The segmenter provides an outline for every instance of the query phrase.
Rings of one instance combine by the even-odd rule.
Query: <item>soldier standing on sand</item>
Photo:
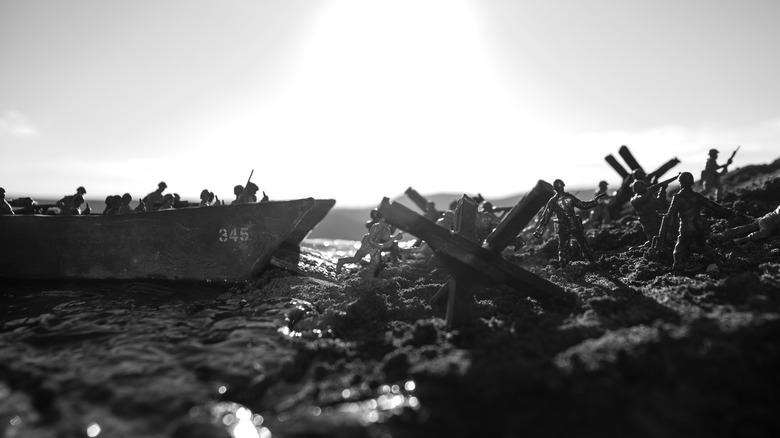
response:
[[[727,168],[732,162],[732,158],[729,158],[726,164],[720,165],[717,164],[717,159],[719,151],[715,149],[709,149],[709,157],[705,164],[705,168],[701,173],[702,186],[703,188],[702,194],[711,197],[712,192],[715,191],[715,200],[720,201],[722,197],[722,186],[720,181],[720,177],[727,172]]]
[[[552,214],[556,214],[558,239],[558,249],[560,268],[565,266],[570,262],[569,241],[572,236],[576,239],[583,254],[589,261],[594,262],[593,255],[586,241],[581,218],[575,213],[574,207],[584,210],[592,208],[597,205],[599,200],[604,194],[597,195],[593,200],[585,202],[564,191],[565,183],[557,178],[552,185],[556,193],[548,202],[534,233],[534,237],[541,238],[544,229],[547,225]]]
[[[152,211],[160,209],[164,199],[163,193],[167,187],[167,183],[161,181],[158,185],[158,189],[150,193],[145,197],[141,200],[147,205],[148,210]]]
[[[666,201],[666,185],[661,185],[655,188],[659,191],[647,191],[648,186],[646,182],[642,180],[637,180],[632,184],[632,188],[634,195],[630,200],[631,205],[633,206],[639,217],[639,221],[648,240],[642,246],[652,243],[653,238],[658,235],[661,225],[663,214],[667,211],[668,207]]]
[[[4,188],[0,187],[0,215],[11,215],[15,214],[11,206],[5,198],[5,192]]]
[[[670,206],[665,217],[663,218],[658,238],[661,248],[666,246],[665,237],[670,226],[679,216],[679,232],[673,253],[673,259],[672,274],[676,275],[681,272],[683,263],[687,256],[690,248],[695,243],[710,259],[717,260],[716,254],[706,244],[706,230],[701,212],[704,210],[713,215],[724,217],[732,215],[733,211],[692,190],[694,181],[692,173],[682,172],[679,177],[680,191],[674,195]]]
[[[375,275],[381,263],[381,250],[390,249],[393,244],[404,237],[402,231],[393,236],[390,225],[385,222],[384,218],[380,217],[377,223],[373,224],[369,230],[361,240],[361,245],[353,256],[341,258],[337,261],[336,274],[340,273],[343,265],[349,263],[359,263],[366,255],[370,256],[369,272]]]
[[[588,226],[595,226],[601,224],[607,224],[611,222],[611,216],[608,207],[609,201],[611,198],[608,194],[607,190],[608,184],[606,181],[599,181],[598,188],[595,192],[595,196],[599,196],[600,198],[597,205],[593,209],[587,223]]]

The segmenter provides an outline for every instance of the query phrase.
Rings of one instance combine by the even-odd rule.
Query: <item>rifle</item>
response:
[[[740,149],[741,145],[739,145],[733,152],[727,162],[726,165],[724,165],[722,173],[726,173],[728,165],[729,165],[733,162],[733,158],[734,158],[738,150]]]
[[[245,186],[245,189],[249,184],[253,175],[254,169],[252,169],[250,173],[249,177]]]
[[[662,181],[658,182],[647,187],[647,192],[651,192],[660,187],[662,187],[666,186],[675,180],[680,176],[682,172],[680,172],[675,176]]]

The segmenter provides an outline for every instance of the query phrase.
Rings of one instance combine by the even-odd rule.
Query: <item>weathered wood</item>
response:
[[[455,213],[455,219],[453,228],[454,232],[460,236],[473,242],[479,242],[476,229],[477,213],[477,203],[471,198],[464,194],[458,201]]]
[[[473,287],[470,283],[470,277],[461,278],[461,281],[448,281],[449,286],[447,307],[445,317],[447,327],[451,328],[455,326],[460,325],[471,320],[471,303],[474,292]],[[454,233],[459,236],[474,243],[479,243],[476,227],[477,219],[477,202],[471,198],[464,194],[458,201],[455,212]],[[445,258],[444,263],[450,268],[452,268],[450,261]]]
[[[605,159],[609,165],[619,174],[621,178],[625,178],[629,176],[629,172],[621,165],[613,155],[610,154],[605,157]]]
[[[562,288],[504,259],[500,255],[462,237],[445,230],[400,204],[391,202],[385,197],[378,208],[378,214],[385,218],[387,222],[407,232],[423,239],[438,255],[442,256],[451,273],[457,282],[459,277],[473,279],[474,284],[492,284],[499,283],[506,284],[525,294],[541,301],[558,300],[569,301],[570,297]]]
[[[619,149],[619,154],[624,160],[631,170],[636,170],[638,169],[644,171],[626,145],[622,145]]]
[[[665,163],[657,169],[649,174],[648,175],[648,179],[652,181],[656,181],[660,179],[664,174],[680,163],[680,160],[675,157]]]
[[[510,211],[502,220],[492,233],[485,240],[485,248],[496,253],[501,253],[534,218],[540,209],[544,207],[551,196],[555,193],[552,185],[543,180],[539,180],[532,190],[525,195]],[[432,304],[441,298],[450,290],[451,284],[455,280],[451,279],[428,301]]]
[[[470,284],[466,281],[458,281],[448,282],[450,286],[445,316],[445,320],[447,328],[451,329],[471,322],[473,317],[472,306],[473,297],[476,287]]]
[[[486,239],[486,247],[490,250],[499,253],[509,245],[516,237],[533,219],[555,193],[552,185],[540,179],[532,190],[523,197],[502,220],[492,233]]]
[[[54,216],[33,215],[21,216],[0,216],[0,278],[79,279],[160,279],[179,280],[242,281],[256,277],[267,265],[276,249],[289,235],[304,215],[315,203],[313,198],[299,200],[162,210],[124,215]]]
[[[427,208],[428,200],[411,187],[410,187],[404,192],[410,199],[423,213],[427,212]]]

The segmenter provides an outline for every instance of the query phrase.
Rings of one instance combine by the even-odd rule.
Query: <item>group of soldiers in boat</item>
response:
[[[196,204],[181,200],[178,194],[164,193],[168,185],[163,181],[158,184],[158,188],[139,200],[137,206],[131,208],[133,197],[128,193],[106,197],[103,215],[114,215],[197,206],[201,207],[221,205],[226,205],[215,194],[207,189],[202,190],[200,196],[200,202]],[[87,190],[81,186],[76,189],[76,194],[64,196],[54,204],[38,204],[31,198],[27,197],[15,199],[9,202],[5,197],[5,189],[0,186],[0,215],[27,214],[78,215],[93,214],[85,197]],[[235,185],[234,190],[235,199],[230,204],[256,203],[259,187],[251,181],[245,185]],[[269,200],[264,191],[261,201]]]

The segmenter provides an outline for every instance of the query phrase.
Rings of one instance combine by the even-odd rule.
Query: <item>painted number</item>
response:
[[[226,229],[224,228],[219,230],[219,241],[221,242],[234,241],[232,242],[243,241],[249,241],[249,227],[241,227],[239,228]]]

